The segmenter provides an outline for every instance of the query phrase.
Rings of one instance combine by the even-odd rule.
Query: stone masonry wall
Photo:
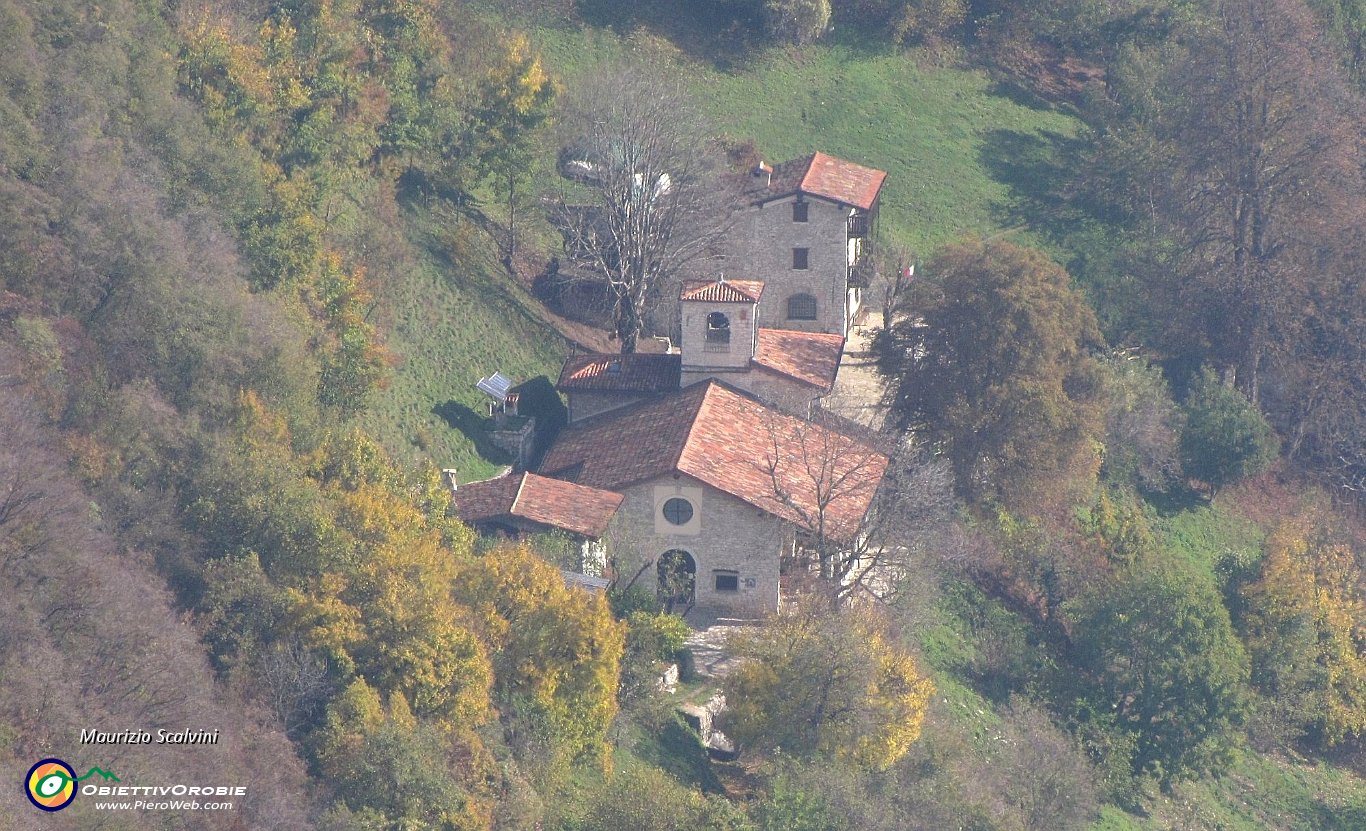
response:
[[[727,276],[736,279],[756,279],[766,282],[759,312],[760,325],[766,327],[845,334],[844,323],[848,267],[847,222],[849,211],[825,200],[807,197],[808,221],[803,224],[792,220],[794,197],[768,203],[761,208],[752,208],[738,214],[730,248]],[[800,293],[810,293],[817,299],[817,321],[788,320],[788,297]],[[797,247],[809,248],[808,270],[793,270],[792,250]]]
[[[630,580],[645,563],[651,563],[671,548],[689,552],[696,565],[696,606],[712,610],[747,616],[776,612],[779,601],[779,563],[785,534],[784,523],[736,498],[686,476],[669,474],[621,490],[625,497],[614,524],[610,547],[623,580]],[[667,498],[677,495],[689,499],[694,508],[694,521],[681,528],[674,528],[662,518],[662,505]],[[738,579],[737,591],[716,591],[715,576],[718,570],[734,571]],[[655,565],[648,566],[637,585],[657,586]]]

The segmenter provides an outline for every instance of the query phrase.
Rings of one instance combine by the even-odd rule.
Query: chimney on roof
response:
[[[458,473],[457,469],[443,469],[441,473],[443,481],[452,493],[456,492],[458,485]]]
[[[766,186],[771,186],[771,180],[773,171],[773,167],[762,160],[760,160],[754,169],[753,174],[756,178],[761,177],[765,178]]]

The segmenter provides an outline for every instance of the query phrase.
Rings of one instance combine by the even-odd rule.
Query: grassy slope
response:
[[[982,72],[921,66],[912,54],[845,41],[810,47],[799,53],[771,50],[736,68],[723,69],[673,48],[666,41],[639,33],[624,40],[608,30],[559,27],[533,29],[533,37],[553,71],[569,83],[601,62],[635,52],[675,62],[680,77],[712,114],[720,130],[733,140],[753,140],[766,158],[779,161],[819,149],[889,172],[882,204],[883,231],[920,253],[966,233],[990,234],[1012,226],[1021,194],[1028,191],[1029,167],[1018,164],[1021,148],[1046,148],[1077,133],[1078,121],[1054,110],[1034,108],[993,92],[993,84]]]
[[[517,380],[544,374],[555,379],[564,350],[562,340],[531,311],[534,302],[501,270],[489,239],[471,226],[436,217],[420,206],[407,209],[403,222],[415,258],[411,267],[397,270],[398,279],[376,292],[386,310],[388,346],[398,359],[389,389],[376,394],[367,414],[367,426],[400,458],[429,458],[441,467],[456,467],[463,482],[491,476],[509,459],[488,443],[483,431],[488,400],[473,387],[478,378],[497,370]]]

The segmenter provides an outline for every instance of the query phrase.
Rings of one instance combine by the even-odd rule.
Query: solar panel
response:
[[[476,387],[500,404],[504,403],[513,385],[513,381],[499,372],[495,372],[491,375],[478,381]]]

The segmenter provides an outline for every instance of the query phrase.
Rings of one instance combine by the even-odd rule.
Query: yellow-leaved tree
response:
[[[1310,514],[1283,521],[1267,539],[1259,579],[1244,588],[1243,632],[1253,664],[1253,683],[1277,705],[1278,715],[1331,747],[1352,735],[1366,734],[1366,572],[1360,552],[1324,533],[1323,524]]]
[[[809,756],[831,756],[873,769],[884,769],[896,762],[919,736],[934,684],[919,671],[912,656],[891,638],[874,608],[859,608],[832,613],[827,603],[810,600],[793,603],[767,625],[731,639],[730,649],[745,662],[725,680],[724,690],[727,703],[724,728],[745,747]]]
[[[469,555],[468,536],[449,547],[443,545],[443,532],[449,530],[423,510],[409,492],[422,493],[425,481],[405,488],[388,465],[370,464],[369,438],[355,437],[329,445],[324,471],[345,472],[341,479],[328,483],[335,494],[338,526],[353,540],[353,552],[339,598],[361,611],[362,628],[352,650],[358,671],[382,689],[403,692],[416,715],[476,724],[487,717],[492,672],[486,650],[475,633],[469,612],[452,597],[458,560]]]
[[[606,731],[617,710],[616,693],[625,627],[614,619],[604,597],[567,585],[561,573],[525,545],[503,545],[465,566],[457,583],[457,598],[474,610],[480,632],[493,651],[495,699],[506,722],[517,721],[521,732],[547,731],[548,746],[564,754],[607,761]]]
[[[413,717],[402,695],[389,696],[388,702],[362,679],[355,680],[329,705],[325,724],[317,736],[319,771],[340,796],[340,802],[322,820],[322,827],[437,828],[449,831],[477,831],[490,827],[490,801],[480,780],[491,772],[492,762],[475,741],[463,740],[459,732],[437,730]]]

